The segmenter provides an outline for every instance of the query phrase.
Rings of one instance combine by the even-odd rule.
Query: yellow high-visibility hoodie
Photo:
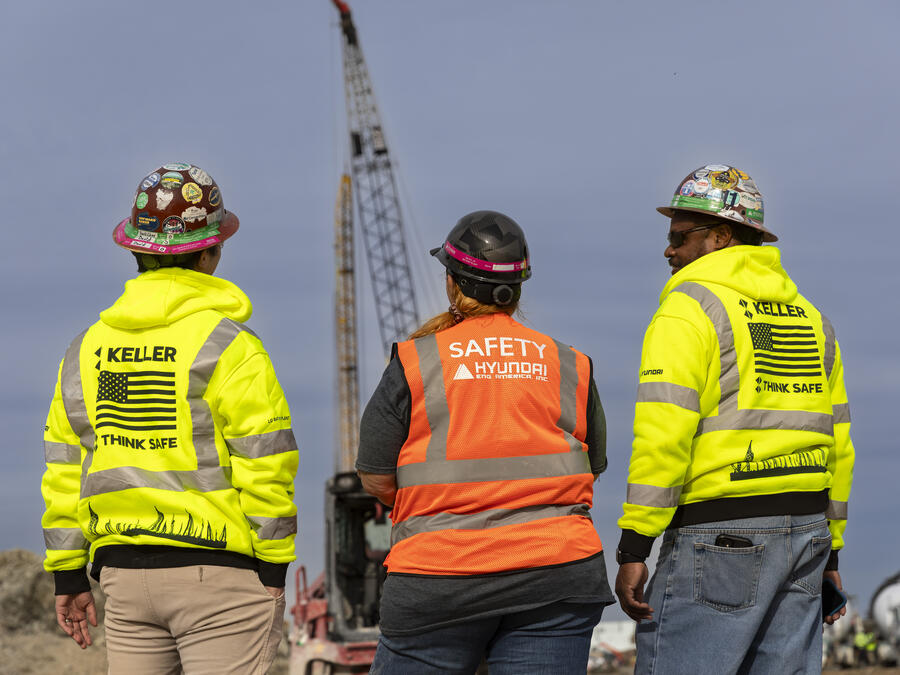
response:
[[[69,346],[61,367],[44,434],[46,469],[41,486],[46,506],[42,522],[46,547],[45,569],[55,573],[58,593],[86,590],[85,564],[93,560],[95,576],[104,564],[122,567],[167,567],[191,564],[214,564],[257,569],[265,585],[282,586],[288,563],[295,559],[296,510],[292,499],[298,456],[286,400],[260,338],[242,324],[253,311],[248,297],[234,284],[213,276],[175,267],[145,272],[126,283],[124,294]]]
[[[779,249],[771,246],[734,246],[702,256],[673,275],[662,291],[659,308],[646,331],[642,353],[626,502],[619,524],[623,531],[620,550],[646,558],[654,539],[668,527],[754,516],[827,513],[835,551],[842,548],[854,458],[840,349],[829,321],[801,294],[781,265]]]

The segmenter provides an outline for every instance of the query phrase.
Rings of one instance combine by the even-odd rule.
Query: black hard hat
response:
[[[450,232],[443,246],[429,251],[453,274],[476,280],[492,283],[519,283],[531,277],[531,270],[528,259],[528,246],[523,231],[513,219],[497,211],[476,211],[462,217]]]
[[[519,284],[531,276],[527,244],[523,231],[515,221],[504,214],[494,211],[477,211],[462,217],[448,235],[444,245],[430,251],[447,269],[454,278],[463,293],[485,304],[507,305],[519,299],[520,291]]]

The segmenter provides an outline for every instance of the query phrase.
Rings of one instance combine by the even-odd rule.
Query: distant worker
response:
[[[872,620],[868,619],[862,622],[854,636],[854,653],[856,661],[856,665],[860,667],[864,666],[877,665],[877,651],[878,645],[876,635],[874,630],[875,626]]]
[[[840,349],[830,322],[798,290],[781,265],[779,249],[761,244],[778,240],[763,224],[763,199],[752,178],[728,165],[707,165],[689,174],[679,185],[669,206],[657,209],[671,220],[665,255],[673,272],[644,338],[634,424],[634,439],[617,558],[620,565],[615,589],[625,612],[638,622],[636,673],[809,673],[821,670],[822,573],[841,587],[837,553],[842,547],[854,458]],[[664,533],[654,576],[644,594],[648,571],[644,562],[656,537]],[[845,613],[844,609],[826,619],[829,624]]]
[[[406,341],[395,345],[391,360],[362,417],[357,468],[365,489],[393,508],[391,544],[381,606],[381,637],[371,672],[379,674],[474,673],[484,656],[493,675],[540,673],[585,674],[592,634],[605,606],[614,602],[607,580],[601,543],[591,520],[592,482],[606,467],[604,415],[593,379],[591,360],[581,352],[515,321],[522,282],[531,276],[528,248],[521,228],[510,218],[495,211],[476,211],[461,218],[442,246],[430,251],[445,267],[450,310],[429,320]]]
[[[96,611],[86,572],[88,561],[106,596],[105,629],[110,673],[265,673],[275,656],[283,628],[285,576],[289,563],[295,559],[296,510],[292,499],[298,456],[286,401],[261,340],[243,324],[253,312],[249,299],[235,284],[212,276],[221,258],[222,242],[238,230],[238,217],[224,208],[222,194],[210,175],[197,166],[173,162],[149,174],[137,188],[131,214],[113,230],[114,242],[134,253],[140,274],[125,284],[125,293],[70,345],[62,363],[44,435],[47,468],[41,485],[46,507],[42,522],[47,551],[44,567],[55,574],[57,622],[83,649],[92,643],[87,623],[97,626]]]

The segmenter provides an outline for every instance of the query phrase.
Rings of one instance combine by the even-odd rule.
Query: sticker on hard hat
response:
[[[208,197],[209,204],[212,206],[217,206],[221,203],[221,199],[220,194],[218,187],[211,187]]]
[[[163,168],[169,171],[187,171],[191,169],[191,165],[186,163],[171,163],[163,165],[162,169]]]
[[[735,171],[731,169],[721,171],[716,171],[709,174],[709,177],[713,186],[720,189],[728,189],[737,185],[739,177]]]
[[[160,189],[156,193],[156,206],[158,210],[165,210],[173,199],[174,193],[169,190]]]
[[[155,186],[159,183],[160,179],[160,174],[156,172],[149,174],[141,183],[141,188],[145,190],[149,189]]]
[[[161,181],[161,187],[168,189],[180,189],[184,181],[182,174],[176,171],[170,171],[162,176]]]
[[[183,197],[187,202],[195,204],[202,200],[203,194],[202,189],[195,183],[192,182],[184,184],[181,191]]]
[[[461,251],[448,242],[445,242],[444,247],[445,252],[453,258],[462,263],[480,270],[494,272],[513,272],[523,270],[527,268],[527,259],[521,261],[509,263],[494,263],[476,258]]]
[[[674,196],[670,203],[670,207],[675,208],[693,208],[715,212],[721,208],[721,201],[718,199],[712,199],[708,197],[688,196],[684,196],[679,194]]]
[[[225,212],[223,208],[220,208],[207,215],[207,226],[217,226],[222,219]]]
[[[740,204],[748,209],[762,210],[763,206],[761,198],[749,194],[745,192],[741,195]]]
[[[172,215],[165,219],[162,230],[166,233],[177,234],[185,233],[185,223],[180,217]]]
[[[137,195],[135,202],[135,208],[141,209],[145,207],[148,201],[148,196],[146,192],[142,192]]]
[[[189,169],[188,173],[195,181],[201,185],[207,186],[212,185],[212,180],[208,173],[199,167],[194,166]]]
[[[181,217],[187,222],[192,222],[207,218],[207,210],[203,207],[192,206],[182,212]]]
[[[156,231],[159,226],[159,221],[157,217],[145,212],[137,215],[137,222],[136,224],[138,229],[146,231]]]

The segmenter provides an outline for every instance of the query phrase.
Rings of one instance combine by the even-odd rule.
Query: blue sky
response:
[[[423,314],[443,309],[437,291],[443,270],[426,256],[462,214],[483,208],[505,211],[524,226],[532,252],[534,275],[523,290],[526,322],[590,353],[609,424],[609,470],[596,485],[594,519],[607,547],[614,550],[625,485],[641,338],[669,272],[662,255],[667,221],[655,212],[687,172],[708,162],[732,163],[751,174],[765,197],[767,227],[779,235],[783,261],[804,294],[830,316],[842,345],[858,459],[842,568],[845,585],[865,603],[879,582],[900,568],[896,519],[900,462],[892,419],[900,403],[897,300],[898,91],[895,68],[900,52],[894,33],[900,14],[896,3],[778,2],[698,4],[594,2],[357,0],[352,5],[410,218],[408,241],[423,294]],[[195,162],[213,175],[243,227],[226,248],[218,273],[240,285],[255,303],[251,326],[266,343],[290,403],[301,448],[298,557],[314,573],[322,568],[322,486],[334,465],[333,208],[346,145],[337,13],[327,0],[292,2],[80,3],[5,3],[0,28],[0,71],[3,83],[0,180],[5,218],[0,276],[6,317],[0,414],[6,439],[0,457],[0,538],[3,548],[41,549],[39,480],[42,469],[41,431],[58,363],[69,341],[113,301],[134,271],[131,256],[112,245],[111,229],[128,211],[135,187],[146,173],[168,161]],[[375,385],[384,363],[367,284],[362,282],[363,403]]]

